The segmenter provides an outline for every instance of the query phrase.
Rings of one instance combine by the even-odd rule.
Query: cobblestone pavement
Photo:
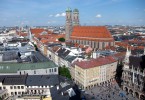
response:
[[[84,92],[84,96],[85,96],[87,100],[138,100],[138,99],[134,97],[130,94],[128,94],[124,91],[120,89],[120,88],[116,82],[115,81],[112,85],[108,86],[97,86],[89,90],[87,90]]]

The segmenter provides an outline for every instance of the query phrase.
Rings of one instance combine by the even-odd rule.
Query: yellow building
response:
[[[94,59],[92,59],[84,61],[78,61],[74,62],[74,63],[71,68],[71,74],[72,78],[78,86],[79,85],[81,88],[86,89],[90,89],[90,88],[95,86],[96,85],[104,84],[108,83],[112,80],[114,79],[115,71],[116,73],[117,61],[111,56],[107,56],[109,57],[101,57]]]
[[[52,100],[52,98],[50,97],[45,97],[47,98],[43,98],[43,100]]]

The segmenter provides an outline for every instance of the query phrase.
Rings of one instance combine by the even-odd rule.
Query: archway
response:
[[[133,90],[131,89],[130,88],[129,92],[132,96],[133,94]]]
[[[139,96],[138,92],[135,92],[136,99],[137,97],[139,100]]]
[[[140,95],[140,100],[144,100],[145,100],[144,97],[145,99],[145,96],[144,95]]]

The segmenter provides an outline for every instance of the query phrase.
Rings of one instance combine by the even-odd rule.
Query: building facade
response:
[[[0,99],[3,100],[7,100],[9,96],[8,93],[7,89],[3,89],[5,90],[0,90]]]
[[[74,85],[69,81],[68,81],[64,78],[58,75],[1,75],[0,78],[0,96],[2,99],[3,100],[44,100],[70,100],[70,98],[74,96],[79,96],[77,95],[76,95],[75,91],[73,88]]]
[[[114,46],[114,40],[112,36],[107,28],[103,26],[80,26],[79,21],[79,11],[78,9],[74,9],[72,14],[72,11],[69,7],[66,11],[66,20],[65,37],[66,41],[72,41],[70,42],[75,43],[83,45],[88,45],[93,48],[102,49],[107,46]]]
[[[73,12],[73,26],[79,26],[79,13],[78,9],[74,9]]]
[[[74,62],[74,63],[71,68],[71,74],[72,78],[75,82],[78,85],[82,88],[85,89],[89,89],[97,85],[106,85],[110,83],[114,78],[115,72],[116,72],[117,62],[113,57],[109,56],[108,57],[102,58],[102,57],[85,61],[78,61]]]
[[[122,81],[123,79],[122,85],[122,89],[126,91],[127,93],[131,94],[141,100],[144,100],[145,98],[145,71],[144,67],[145,63],[145,56],[142,55],[142,56],[131,55],[131,50],[130,52],[127,48],[126,56],[124,60],[124,64],[122,76]]]
[[[114,40],[112,36],[106,27],[102,26],[77,26],[73,27],[72,33],[70,37],[70,38],[73,43],[82,44],[80,45],[85,45],[89,46],[93,48],[102,49],[108,46],[114,46]]]
[[[65,31],[66,35],[65,36],[65,40],[68,41],[70,40],[70,36],[72,31],[72,11],[69,7],[66,11],[66,22]]]
[[[10,63],[12,62],[4,63],[0,63],[0,75],[27,75],[25,74],[32,75],[47,75],[58,74],[58,66],[51,61],[47,61],[49,62],[45,62],[31,63]]]

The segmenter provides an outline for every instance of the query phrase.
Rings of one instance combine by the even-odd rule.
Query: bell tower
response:
[[[129,68],[129,58],[131,55],[131,50],[128,49],[128,46],[127,49],[124,61],[124,68],[130,69]]]
[[[79,13],[78,9],[74,9],[73,12],[73,26],[79,26]]]
[[[72,31],[72,10],[69,8],[67,8],[66,11],[66,19],[65,32],[65,40],[68,41],[70,40],[70,36]]]

